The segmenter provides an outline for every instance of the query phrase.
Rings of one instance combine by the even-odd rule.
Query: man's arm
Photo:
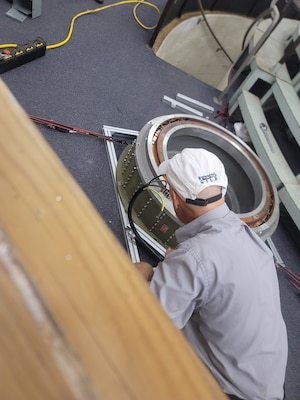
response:
[[[146,281],[150,282],[152,278],[154,271],[152,265],[146,262],[136,262],[138,263],[134,263],[135,268],[137,269],[139,273],[143,276]]]
[[[146,262],[136,262],[138,263],[134,263],[134,265],[139,272],[144,278],[147,282],[150,282],[152,278],[154,271],[154,269],[152,265]],[[169,254],[175,249],[169,248],[166,249],[165,255]]]

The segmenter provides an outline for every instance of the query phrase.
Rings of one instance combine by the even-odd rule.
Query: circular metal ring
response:
[[[265,240],[272,235],[278,225],[279,215],[279,202],[277,192],[269,176],[258,157],[251,148],[236,136],[226,129],[208,120],[195,116],[183,114],[173,114],[175,115],[162,116],[149,121],[141,130],[135,142],[130,149],[125,149],[118,162],[117,173],[118,191],[126,209],[130,199],[139,187],[145,184],[158,175],[158,167],[163,160],[170,158],[185,147],[201,147],[213,152],[222,160],[229,179],[229,183],[225,199],[227,204],[236,214]],[[156,218],[161,205],[161,200],[155,192],[147,191],[148,193],[141,197],[135,211],[135,219],[138,224],[167,248],[174,239],[174,231],[181,225],[176,216],[170,199],[165,198],[165,214],[159,223]],[[163,184],[161,178],[161,190],[167,194]],[[150,213],[150,203],[153,208]],[[126,166],[123,165],[126,158]]]

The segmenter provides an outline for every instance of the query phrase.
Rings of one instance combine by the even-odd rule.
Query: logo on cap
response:
[[[217,181],[217,175],[214,171],[214,173],[211,173],[207,175],[199,176],[198,178],[201,184],[204,184],[209,182],[213,182]]]

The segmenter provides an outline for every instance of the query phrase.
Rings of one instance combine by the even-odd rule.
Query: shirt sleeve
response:
[[[205,298],[205,286],[206,277],[201,265],[200,260],[197,260],[194,254],[183,247],[179,247],[166,256],[165,260],[159,263],[155,270],[150,286],[152,292],[156,295],[165,311],[179,329],[184,327],[192,315],[195,309],[201,307]]]

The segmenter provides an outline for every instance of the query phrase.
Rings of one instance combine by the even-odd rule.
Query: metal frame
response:
[[[248,65],[250,65],[252,61],[255,57],[258,52],[269,37],[278,24],[280,20],[280,14],[276,5],[271,7],[270,16],[272,20],[270,24],[262,36],[252,49],[249,44],[242,53],[238,60],[234,64],[233,68],[238,65],[238,67],[236,71],[230,79],[226,87],[218,97],[214,99],[217,104],[222,104],[223,99],[227,95],[234,84]]]
[[[108,154],[113,181],[118,205],[123,229],[126,244],[128,252],[133,263],[134,262],[139,262],[140,260],[139,250],[137,244],[134,234],[130,226],[128,216],[123,206],[116,188],[117,183],[116,180],[116,169],[118,161],[113,141],[105,141]],[[103,131],[105,135],[111,138],[116,134],[121,134],[121,135],[130,137],[131,139],[135,139],[138,135],[138,131],[131,130],[109,126],[103,125]],[[158,243],[149,235],[143,230],[139,226],[135,225],[136,228],[140,236],[153,248],[159,253],[163,256],[165,255],[165,248]]]
[[[282,202],[300,231],[300,184],[297,178],[293,173],[277,142],[274,137],[266,119],[258,97],[244,90],[238,99],[238,104],[245,123],[252,141],[257,153],[271,177],[277,190],[279,198]]]

